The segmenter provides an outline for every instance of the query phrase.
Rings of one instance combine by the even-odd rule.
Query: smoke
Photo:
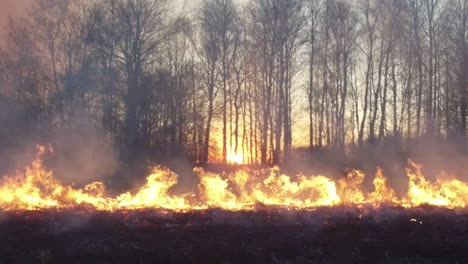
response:
[[[80,214],[69,212],[62,212],[61,217],[51,216],[55,219],[51,219],[51,221],[47,221],[50,223],[50,229],[51,233],[58,235],[59,234],[79,230],[86,227],[90,223],[92,219],[91,215],[87,214]]]
[[[36,116],[29,114],[31,113],[28,108],[11,98],[2,96],[0,94],[0,154],[2,158],[0,161],[0,175],[14,173],[16,169],[23,168],[29,164],[35,155],[35,147],[40,141],[41,133],[37,129],[37,123],[33,120]]]
[[[83,108],[73,109],[73,115],[68,116],[66,121],[59,126],[48,120],[35,116],[34,111],[10,98],[0,96],[0,154],[2,158],[0,162],[0,175],[13,175],[17,170],[21,170],[28,166],[36,156],[37,150],[36,145],[49,145],[54,149],[53,153],[46,155],[46,167],[54,171],[54,175],[65,184],[71,184],[84,185],[96,181],[105,181],[119,169],[119,156],[112,138],[105,132]]]
[[[193,168],[193,164],[186,157],[182,156],[177,156],[165,162],[165,166],[166,166],[173,171],[178,175],[178,183],[171,191],[175,194],[180,194],[192,192],[196,191],[196,188],[199,182],[198,176],[194,173]]]
[[[458,138],[453,138],[448,141],[444,141],[433,138],[422,138],[414,141],[411,146],[409,156],[414,157],[415,161],[421,163],[424,167],[424,172],[426,172],[430,178],[434,179],[436,177],[445,177],[441,174],[446,174],[445,176],[451,177],[456,176],[458,179],[466,181],[468,180],[468,154],[465,150],[467,147],[468,139]]]
[[[0,224],[4,223],[4,222],[8,221],[9,218],[8,217],[4,212],[0,211]]]
[[[104,132],[92,119],[83,109],[75,111],[72,119],[67,121],[66,125],[54,128],[50,133],[48,141],[54,149],[50,162],[50,167],[53,168],[58,178],[68,184],[73,183],[81,185],[96,181],[105,181],[115,173],[119,166],[119,156],[114,146],[113,139]]]
[[[384,174],[387,178],[390,185],[400,197],[408,192],[408,177],[406,171],[409,159],[422,165],[422,172],[427,179],[434,182],[438,179],[451,179],[456,178],[465,182],[468,181],[468,163],[467,142],[465,138],[426,137],[409,140],[403,140],[390,137],[385,138],[380,142],[372,143],[367,141],[360,147],[344,155],[338,151],[324,149],[318,150],[298,149],[294,158],[287,166],[281,166],[282,171],[290,175],[301,173],[307,175],[323,175],[336,179],[344,178],[348,170],[355,169],[363,171],[366,175],[364,186],[367,191],[373,191],[373,181],[378,167],[382,168]]]

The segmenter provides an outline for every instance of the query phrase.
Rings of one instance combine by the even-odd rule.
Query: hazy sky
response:
[[[3,22],[9,15],[15,15],[21,12],[31,1],[32,0],[0,0],[0,16]]]
[[[9,17],[12,16],[14,17],[23,14],[25,10],[34,0],[0,0],[0,32],[4,35],[5,27]],[[187,4],[193,5],[193,0],[174,0],[169,2],[179,2],[174,5],[180,8],[185,5],[184,2]]]
[[[33,0],[0,0],[0,35],[1,39],[5,33],[5,27],[10,16],[17,16],[23,13],[26,8],[32,1]]]
[[[6,31],[5,27],[7,23],[10,16],[15,17],[20,15],[24,13],[27,8],[34,0],[0,0],[0,41],[1,43]],[[175,12],[178,13],[182,12],[184,13],[189,12],[189,13],[197,9],[197,7],[202,0],[169,0]],[[236,2],[243,4],[247,1],[245,0],[233,0]]]

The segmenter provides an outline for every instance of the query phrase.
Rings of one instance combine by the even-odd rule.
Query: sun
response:
[[[234,152],[227,155],[227,162],[230,164],[234,164],[238,165],[243,164],[244,161],[243,156],[241,153],[234,153]]]

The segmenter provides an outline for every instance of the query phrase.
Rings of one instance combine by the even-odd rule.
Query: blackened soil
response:
[[[178,213],[156,210],[124,212],[91,212],[84,209],[68,211],[16,212],[0,212],[0,263],[282,263],[468,263],[468,212],[428,207],[415,209],[385,208],[377,210],[339,207],[318,209],[313,211],[296,211],[266,208],[253,212],[228,212],[220,210],[213,210],[185,213]]]

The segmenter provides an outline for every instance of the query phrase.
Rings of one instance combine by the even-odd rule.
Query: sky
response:
[[[2,27],[8,21],[8,17],[11,16],[16,16],[21,14],[25,9],[32,1],[33,0],[0,0],[0,23],[2,23]]]
[[[0,15],[2,23],[11,15],[14,16],[21,13],[25,8],[27,6],[33,1],[31,0],[0,0]]]
[[[3,40],[5,33],[5,28],[8,22],[9,17],[15,17],[24,14],[27,7],[31,5],[34,0],[0,0],[0,36]],[[170,2],[175,2],[175,7],[180,10],[185,6],[186,8],[188,5],[193,6],[193,0],[175,0]]]
[[[0,23],[3,27],[7,21],[9,16],[16,16],[22,13],[34,0],[0,0]],[[183,9],[192,8],[200,2],[200,0],[170,0],[179,11]],[[247,1],[245,0],[235,0],[235,2],[244,3]]]
[[[8,21],[9,17],[16,17],[24,14],[27,9],[31,4],[34,0],[0,0],[0,43],[2,43],[6,33],[6,28]],[[176,13],[183,13],[190,12],[195,9],[197,5],[202,1],[200,0],[169,0],[173,8]],[[233,0],[242,4],[243,4],[247,1],[245,0]]]
[[[28,7],[33,0],[0,0],[0,39],[4,40],[3,39],[6,33],[6,26],[8,22],[9,17],[16,17],[21,15],[24,14],[25,9]]]

